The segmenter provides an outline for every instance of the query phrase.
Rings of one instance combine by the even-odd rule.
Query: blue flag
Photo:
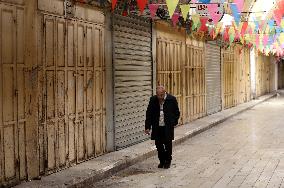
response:
[[[211,0],[199,0],[200,4],[201,3],[207,4],[210,3]]]
[[[233,4],[230,4],[233,16],[237,25],[239,25],[241,17],[236,4],[232,3]]]

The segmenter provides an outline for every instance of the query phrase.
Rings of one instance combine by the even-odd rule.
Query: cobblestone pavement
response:
[[[170,187],[174,188],[178,187],[189,188],[212,187],[216,188],[229,187],[239,187],[243,188],[254,187],[284,187],[284,93],[280,97],[276,97],[226,121],[220,125],[190,139],[174,148],[172,165],[170,169],[157,169],[158,161],[156,156],[130,167],[107,179],[96,183],[90,187],[127,188],[139,187],[148,188],[166,188]]]

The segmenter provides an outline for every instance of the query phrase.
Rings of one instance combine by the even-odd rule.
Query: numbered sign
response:
[[[207,4],[196,4],[196,7],[195,12],[201,16],[202,17],[210,17],[208,10]],[[224,5],[217,0],[213,1],[210,2],[212,3],[218,3],[218,12],[215,13],[222,15],[221,16],[224,14]]]

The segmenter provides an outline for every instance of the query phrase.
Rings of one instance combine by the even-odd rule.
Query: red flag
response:
[[[228,27],[226,27],[224,32],[223,39],[224,37],[224,41],[228,41],[229,39],[229,32],[230,28]]]
[[[141,14],[142,14],[146,6],[148,0],[137,0],[137,4],[140,10]]]
[[[200,31],[204,31],[204,32],[208,31],[208,26],[207,28],[206,24],[209,18],[207,17],[202,17],[200,18],[201,26],[199,30]]]
[[[281,24],[282,15],[282,11],[278,9],[275,9],[273,13],[275,14],[273,16],[278,26],[282,25]]]
[[[117,3],[117,0],[112,0],[112,9],[113,11]]]
[[[241,33],[241,36],[245,36],[244,35],[246,31],[248,26],[248,22],[244,22],[242,27],[241,31],[240,35]]]

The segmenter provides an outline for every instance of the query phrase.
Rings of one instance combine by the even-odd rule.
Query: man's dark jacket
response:
[[[164,117],[165,127],[165,138],[168,140],[174,140],[174,127],[178,124],[178,120],[180,116],[180,112],[179,110],[177,101],[175,97],[169,94],[168,93],[163,106]],[[153,140],[160,140],[158,133],[157,133],[159,125],[160,111],[160,107],[158,98],[156,95],[152,97],[151,96],[150,100],[146,113],[145,129],[152,129],[151,138]]]

